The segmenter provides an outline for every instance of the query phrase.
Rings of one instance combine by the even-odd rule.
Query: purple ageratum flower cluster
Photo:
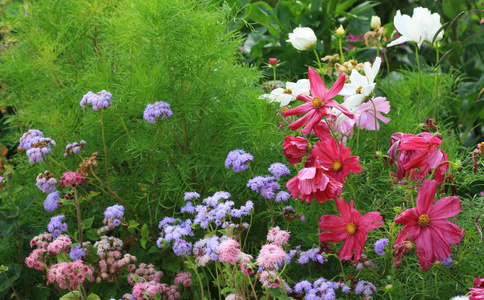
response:
[[[289,175],[290,173],[290,171],[288,167],[284,164],[276,162],[276,163],[271,164],[271,165],[268,170],[272,174],[278,179],[282,176],[285,175]]]
[[[181,239],[180,239],[173,243],[173,249],[174,253],[178,256],[189,256],[191,253],[192,245],[191,243]]]
[[[225,161],[225,166],[228,170],[231,166],[232,167],[234,172],[242,172],[248,169],[248,167],[247,163],[253,160],[253,156],[249,153],[247,153],[243,150],[237,149],[229,152]]]
[[[63,222],[66,216],[62,215],[57,215],[52,217],[48,225],[47,226],[48,231],[49,231],[54,239],[58,237],[62,232],[67,231],[68,228],[67,223]]]
[[[160,118],[161,120],[165,120],[169,117],[173,115],[173,113],[168,103],[162,101],[158,101],[153,104],[147,104],[147,105],[144,111],[144,119],[149,122],[154,124],[156,123],[156,119],[154,118]]]
[[[196,192],[185,192],[184,195],[184,201],[187,201],[193,199],[197,199],[201,196]]]
[[[442,261],[441,260],[441,264],[445,267],[448,267],[453,265],[454,263],[451,257],[447,258]]]
[[[57,183],[57,181],[52,173],[48,171],[43,172],[45,173],[41,173],[37,176],[36,181],[36,186],[44,193],[51,193],[55,191],[56,189],[55,187]]]
[[[355,294],[359,295],[363,294],[366,297],[370,297],[373,293],[377,291],[376,287],[371,283],[367,281],[362,280],[357,283],[354,290],[355,292]]]
[[[56,145],[55,141],[50,138],[39,137],[35,137],[30,140],[30,148],[27,149],[26,154],[28,156],[30,164],[34,164],[36,162],[42,162],[45,156],[46,156],[52,152],[51,146],[56,146]]]
[[[306,264],[310,262],[308,261],[313,261],[318,263],[323,264],[327,261],[327,257],[325,253],[321,252],[321,248],[313,248],[306,251],[299,251],[299,259],[295,262],[298,264]]]
[[[247,182],[247,187],[248,187],[252,189],[254,191],[261,194],[264,198],[269,199],[274,199],[277,190],[281,188],[279,183],[277,182],[277,178],[273,176],[257,176]]]
[[[280,191],[276,194],[275,201],[277,203],[278,203],[282,201],[286,202],[290,197],[290,194],[288,192],[284,191]]]
[[[44,137],[43,133],[39,130],[35,129],[30,129],[28,132],[24,133],[20,139],[19,143],[19,147],[24,149],[26,150],[31,148],[32,142],[35,138],[42,138]]]
[[[192,244],[182,239],[182,237],[187,236],[194,236],[191,226],[192,222],[189,218],[185,221],[171,217],[166,217],[161,221],[159,223],[159,227],[162,231],[160,233],[160,237],[157,241],[157,246],[162,249],[164,242],[172,243],[172,248],[175,254],[178,256],[190,255],[190,251],[192,247]]]
[[[83,140],[79,141],[81,142],[75,142],[71,144],[66,145],[65,150],[64,157],[68,157],[71,154],[77,154],[81,152],[86,144],[88,144]]]
[[[220,244],[224,241],[229,239],[226,235],[221,238],[215,235],[211,237],[206,237],[194,243],[193,252],[196,256],[196,260],[199,266],[204,266],[210,261],[215,261],[219,260],[219,255],[217,254],[217,250]]]
[[[108,207],[104,213],[105,218],[113,220],[112,223],[115,227],[119,226],[121,223],[120,219],[124,216],[124,209],[125,209],[122,205],[116,204],[115,205]]]
[[[389,243],[389,239],[387,238],[383,238],[378,240],[374,243],[375,249],[376,254],[381,255],[382,255],[385,253],[384,249]]]
[[[109,92],[105,90],[103,90],[97,93],[94,93],[91,91],[84,95],[80,102],[80,106],[83,107],[88,104],[92,104],[93,110],[97,111],[101,108],[106,108],[112,106],[113,104],[111,100],[114,96]]]
[[[327,300],[331,300],[336,299],[336,290],[341,289],[344,293],[348,293],[351,289],[344,283],[328,281],[322,277],[312,283],[306,280],[299,282],[294,286],[294,292],[301,294],[305,294],[305,299],[309,299],[313,300],[318,299]]]
[[[73,247],[70,252],[69,255],[70,258],[75,261],[81,259],[86,255],[85,252],[84,248],[81,248],[80,245],[77,245]]]
[[[47,195],[46,199],[45,199],[43,204],[44,208],[47,212],[53,212],[58,206],[58,201],[60,200],[60,196],[58,190]]]

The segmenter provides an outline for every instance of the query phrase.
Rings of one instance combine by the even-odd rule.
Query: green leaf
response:
[[[61,300],[77,300],[81,299],[81,294],[78,290],[71,292],[67,294],[66,294],[59,299]]]
[[[148,240],[147,239],[143,237],[142,239],[141,237],[140,243],[143,249],[146,249],[146,245]]]
[[[149,233],[148,226],[147,224],[144,224],[141,229],[142,236],[145,238],[148,238],[149,237]]]
[[[342,3],[338,4],[335,10],[335,12],[341,12],[345,11],[354,4],[357,0],[349,0]]]
[[[83,229],[90,229],[92,225],[94,220],[94,216],[93,216],[90,218],[86,219],[82,221],[83,225]]]
[[[101,298],[95,294],[93,293],[91,293],[87,298],[86,300],[101,300]]]
[[[130,220],[129,223],[128,229],[133,228],[135,228],[139,226],[140,224],[133,220]]]

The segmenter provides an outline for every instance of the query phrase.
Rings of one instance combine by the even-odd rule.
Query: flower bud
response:
[[[381,27],[381,21],[380,17],[376,16],[372,16],[371,21],[370,27],[373,29],[377,29],[377,28]]]
[[[277,66],[278,62],[278,59],[276,58],[269,58],[269,61],[268,61],[270,65],[274,67]]]
[[[297,27],[299,28],[295,28],[293,32],[289,34],[289,39],[285,41],[290,43],[297,49],[303,51],[307,50],[311,50],[315,47],[317,39],[317,38],[314,32],[311,28],[305,27]]]
[[[341,24],[340,26],[337,30],[336,28],[335,34],[337,37],[342,38],[345,36],[345,30]]]

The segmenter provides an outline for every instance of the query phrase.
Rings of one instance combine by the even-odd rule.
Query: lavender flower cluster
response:
[[[383,238],[378,240],[374,243],[375,249],[375,253],[381,256],[382,255],[385,253],[384,249],[389,243],[389,239],[387,238]]]
[[[144,111],[144,119],[149,122],[154,124],[156,123],[156,119],[154,118],[160,118],[161,120],[165,120],[169,117],[173,115],[173,111],[171,109],[169,104],[165,102],[161,101],[159,101],[152,104],[147,104],[147,105]]]
[[[57,215],[52,217],[48,225],[47,226],[48,231],[49,231],[54,239],[58,237],[62,232],[67,231],[68,228],[67,223],[63,222],[66,216],[62,215]]]
[[[42,162],[45,156],[46,156],[52,152],[51,146],[56,146],[55,141],[50,138],[45,138],[42,132],[36,129],[32,129],[25,133],[24,133],[20,139],[19,143],[19,147],[25,149],[30,163],[33,164],[36,162]]]
[[[116,204],[115,205],[108,207],[104,213],[105,218],[108,219],[112,220],[112,224],[116,227],[120,225],[121,223],[120,219],[123,218],[124,214],[124,209],[125,209],[122,205]]]
[[[44,209],[48,212],[53,212],[56,208],[57,210],[59,199],[60,201],[60,195],[58,191],[55,191],[47,195],[46,199],[44,201],[43,205]]]
[[[352,291],[350,287],[344,283],[328,281],[322,277],[312,283],[306,280],[299,282],[294,286],[294,292],[301,294],[305,294],[305,299],[309,299],[313,300],[318,299],[327,300],[331,300],[336,299],[336,290],[340,289],[346,294]]]
[[[256,192],[261,194],[263,198],[270,199],[274,199],[275,197],[275,202],[287,201],[291,195],[284,191],[279,191],[276,196],[276,193],[281,187],[278,181],[281,177],[281,176],[290,174],[289,168],[285,165],[281,163],[273,163],[268,169],[274,176],[257,176],[252,179],[248,181],[247,186]]]
[[[86,144],[88,144],[83,140],[79,141],[81,142],[75,142],[71,144],[66,145],[65,150],[64,157],[68,157],[71,154],[77,154],[81,152]]]
[[[37,176],[36,181],[36,186],[44,193],[51,193],[55,191],[56,189],[55,187],[57,183],[57,181],[52,173],[48,171],[43,172],[45,173],[41,173]]]
[[[247,153],[243,150],[237,149],[229,152],[225,161],[225,167],[228,169],[232,168],[234,172],[242,172],[248,169],[248,167],[247,163],[253,160],[254,157],[249,153]]]
[[[92,104],[93,110],[97,111],[101,108],[106,108],[112,106],[113,104],[111,100],[114,96],[109,92],[105,90],[103,90],[97,93],[94,93],[90,91],[84,95],[80,102],[80,106],[83,107],[88,104]]]

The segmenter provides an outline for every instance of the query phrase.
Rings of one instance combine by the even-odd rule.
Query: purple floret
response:
[[[247,153],[243,150],[237,149],[236,150],[230,151],[227,156],[225,163],[225,166],[228,170],[231,166],[232,167],[234,172],[242,172],[248,169],[248,167],[247,163],[253,160],[253,156],[249,153]]]
[[[113,104],[111,100],[114,96],[109,92],[105,90],[103,90],[97,93],[94,93],[91,91],[84,95],[80,102],[80,106],[83,107],[87,104],[92,104],[93,110],[97,111],[101,108],[106,108],[112,106]]]
[[[44,208],[47,212],[53,212],[58,206],[58,202],[60,198],[59,193],[58,191],[51,192],[53,193],[48,194],[43,204]]]
[[[147,105],[144,111],[144,119],[149,122],[154,124],[156,123],[156,119],[154,118],[160,118],[161,120],[165,120],[169,117],[173,115],[173,113],[170,107],[170,104],[167,103],[162,101],[158,101],[153,104],[147,104]]]

